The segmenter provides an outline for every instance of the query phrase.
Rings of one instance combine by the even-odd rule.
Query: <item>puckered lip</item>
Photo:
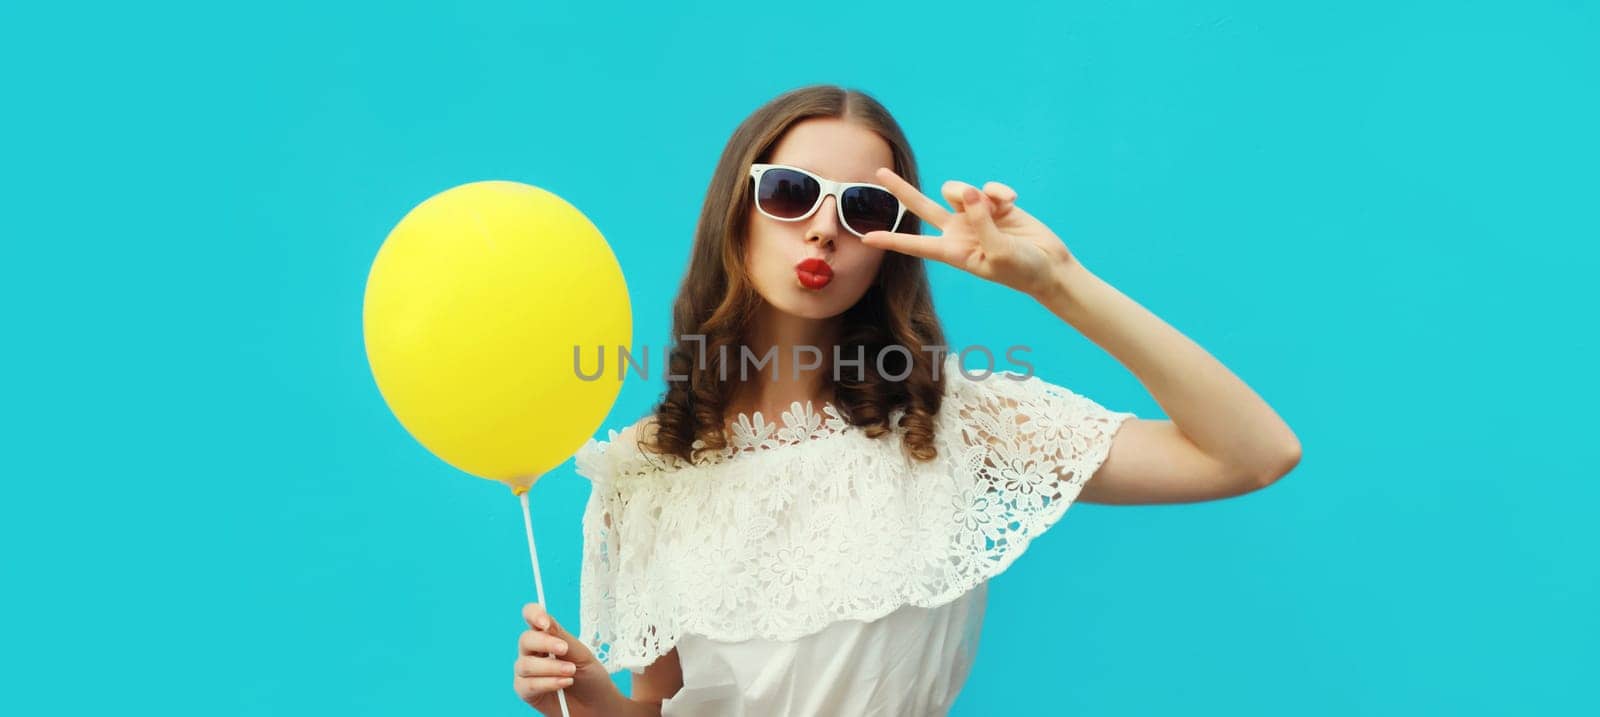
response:
[[[814,257],[809,257],[802,260],[795,265],[796,271],[802,271],[823,276],[831,276],[832,272],[832,268],[827,262],[820,258]]]

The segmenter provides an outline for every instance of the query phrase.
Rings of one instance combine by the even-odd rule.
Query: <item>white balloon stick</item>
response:
[[[542,585],[542,580],[532,528],[532,524],[528,500],[528,491],[523,491],[519,496],[525,524],[525,530],[534,573],[537,600],[548,614],[549,610]],[[563,689],[558,691],[558,699],[563,717],[570,717]],[[554,656],[547,653],[546,657]]]

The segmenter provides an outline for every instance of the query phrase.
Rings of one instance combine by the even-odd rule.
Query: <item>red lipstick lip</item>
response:
[[[832,268],[822,259],[813,257],[802,260],[796,266],[797,276],[802,285],[812,289],[819,289],[825,286],[832,280]]]

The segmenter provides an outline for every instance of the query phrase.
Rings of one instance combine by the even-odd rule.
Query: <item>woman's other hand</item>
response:
[[[937,236],[880,231],[870,232],[862,237],[865,244],[945,263],[981,277],[1013,288],[1037,298],[1052,288],[1063,270],[1068,268],[1076,261],[1062,240],[1048,227],[1016,205],[1017,192],[998,182],[987,182],[982,190],[965,183],[950,180],[943,185],[941,193],[952,209],[945,208],[888,168],[877,169],[877,179],[913,213],[943,234]]]

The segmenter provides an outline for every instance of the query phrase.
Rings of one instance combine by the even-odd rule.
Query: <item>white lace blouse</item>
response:
[[[612,429],[606,442],[591,440],[576,454],[576,470],[593,483],[585,514],[580,593],[580,636],[609,672],[640,671],[677,646],[684,688],[662,704],[662,715],[713,717],[945,714],[965,679],[975,653],[989,578],[1006,569],[1037,535],[1058,521],[1105,458],[1116,431],[1133,413],[1113,411],[1060,385],[1010,372],[968,376],[952,354],[941,363],[946,388],[936,422],[937,459],[922,463],[903,456],[898,430],[872,440],[828,404],[819,412],[796,402],[777,422],[740,414],[727,449],[692,463],[642,450]]]

